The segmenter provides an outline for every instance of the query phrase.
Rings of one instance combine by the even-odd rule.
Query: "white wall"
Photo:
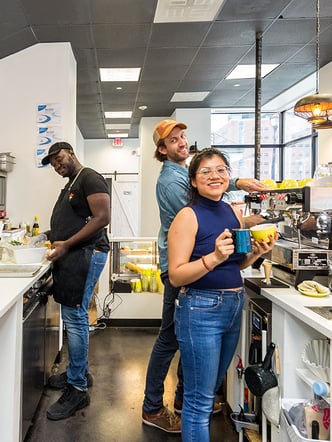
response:
[[[54,172],[52,168],[37,168],[35,160],[35,150],[37,146],[37,105],[43,103],[60,103],[62,115],[62,138],[75,146],[76,136],[76,63],[69,43],[51,43],[49,44],[38,44],[1,60],[0,65],[0,101],[2,105],[0,109],[0,152],[11,152],[16,158],[16,164],[13,171],[8,174],[7,197],[7,212],[14,226],[17,226],[20,221],[32,222],[34,214],[38,214],[40,218],[40,226],[42,230],[47,229],[49,225],[49,219],[51,211],[60,189],[63,184],[63,179]]]
[[[84,165],[91,167],[103,174],[110,174],[115,172],[120,173],[138,173],[139,171],[140,152],[139,147],[139,139],[123,139],[123,147],[113,147],[111,138],[108,140],[85,140],[84,145]]]
[[[85,142],[83,137],[78,127],[76,127],[76,144],[77,145],[73,146],[75,150],[75,153],[81,163],[84,164],[84,150]]]
[[[199,151],[204,148],[210,147],[211,143],[211,109],[207,108],[203,109],[176,109],[174,115],[174,119],[180,122],[185,123],[188,127],[186,131],[189,146],[194,144],[196,140]]]

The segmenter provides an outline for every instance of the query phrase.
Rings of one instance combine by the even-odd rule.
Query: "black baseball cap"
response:
[[[58,142],[56,143],[55,143],[50,147],[47,155],[42,158],[42,165],[46,165],[50,163],[50,157],[57,154],[62,150],[64,149],[67,150],[73,150],[72,146],[69,143],[65,142]]]

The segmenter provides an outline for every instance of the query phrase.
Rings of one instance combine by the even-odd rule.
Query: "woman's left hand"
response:
[[[273,247],[278,238],[278,234],[276,231],[274,235],[269,235],[270,241],[269,243],[263,240],[260,242],[254,240],[253,245],[253,252],[252,250],[253,255],[259,256],[264,254],[270,251]]]

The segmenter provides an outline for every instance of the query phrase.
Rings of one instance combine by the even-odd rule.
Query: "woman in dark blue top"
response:
[[[216,390],[220,385],[235,351],[240,331],[244,291],[240,270],[252,264],[257,258],[271,250],[277,238],[270,237],[270,242],[254,243],[252,252],[246,255],[235,253],[231,230],[242,227],[242,217],[230,205],[222,201],[222,196],[229,184],[230,167],[226,156],[217,149],[207,147],[193,157],[189,167],[189,174],[191,186],[191,201],[174,219],[168,234],[169,276],[171,283],[176,287],[181,287],[175,314],[175,329],[180,348],[184,377],[184,400],[181,420],[182,442],[209,442],[210,422]]]

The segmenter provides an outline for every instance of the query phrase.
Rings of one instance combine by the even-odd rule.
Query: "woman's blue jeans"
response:
[[[107,253],[97,251],[93,251],[86,280],[82,302],[79,307],[69,307],[61,304],[61,312],[67,335],[69,364],[67,368],[67,382],[82,390],[87,390],[87,384],[86,375],[89,371],[88,362],[89,330],[89,320],[88,309],[94,290],[95,286],[104,267],[107,257]]]
[[[234,354],[239,336],[241,324],[241,315],[245,291],[217,290],[205,290],[186,288],[184,293],[180,292],[175,312],[175,329],[180,348],[184,382],[184,400],[181,418],[182,436],[182,442],[210,442],[210,421],[213,409],[216,391],[220,385]]]

